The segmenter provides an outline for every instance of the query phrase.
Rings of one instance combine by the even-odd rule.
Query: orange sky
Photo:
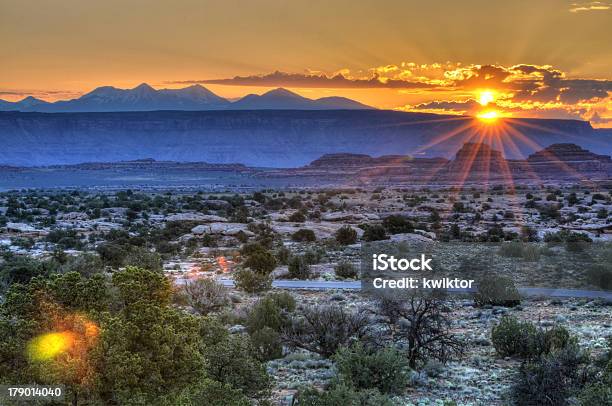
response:
[[[495,100],[487,107],[507,115],[588,119],[596,126],[612,127],[610,92],[612,88],[612,15],[611,2],[584,2],[553,0],[514,0],[509,2],[476,0],[452,1],[380,0],[376,1],[314,0],[306,2],[281,0],[235,1],[177,0],[86,1],[78,0],[0,0],[0,98],[13,101],[28,95],[53,100],[76,97],[104,84],[127,88],[146,82],[157,88],[184,86],[200,82],[221,96],[234,98],[283,86],[311,98],[340,94],[377,107],[419,111],[473,113],[481,107],[476,101],[483,90],[494,90]],[[211,79],[231,79],[238,75],[246,79],[209,83]],[[340,73],[343,80],[329,80]],[[294,76],[271,75],[276,71]]]

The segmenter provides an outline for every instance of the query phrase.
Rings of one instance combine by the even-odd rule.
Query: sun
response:
[[[500,116],[500,115],[497,111],[493,110],[487,110],[479,113],[475,116],[481,121],[487,123],[492,123],[496,121],[497,121]]]
[[[495,100],[495,92],[491,90],[484,90],[479,93],[478,103],[482,105],[482,106],[486,106],[487,105]]]

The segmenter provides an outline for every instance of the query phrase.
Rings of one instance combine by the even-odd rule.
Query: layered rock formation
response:
[[[328,154],[301,168],[280,171],[275,174],[299,176],[319,176],[360,183],[407,183],[430,184],[493,184],[550,181],[574,181],[603,180],[612,178],[612,160],[609,156],[595,154],[576,145],[567,143],[553,144],[531,155],[525,160],[507,160],[502,153],[486,144],[467,142],[458,150],[453,160],[441,158],[413,158],[401,155],[374,157],[362,154]]]

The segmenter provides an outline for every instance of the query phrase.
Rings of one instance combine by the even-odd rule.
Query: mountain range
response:
[[[275,89],[261,95],[250,94],[236,101],[231,101],[217,95],[201,85],[195,85],[179,89],[161,89],[157,90],[145,83],[130,89],[121,89],[110,86],[99,87],[77,99],[56,101],[52,103],[29,96],[18,102],[10,102],[0,99],[0,111],[41,112],[55,113],[64,112],[102,112],[171,110],[192,111],[221,110],[356,110],[373,108],[350,99],[342,97],[327,97],[316,99],[310,99],[281,88]]]

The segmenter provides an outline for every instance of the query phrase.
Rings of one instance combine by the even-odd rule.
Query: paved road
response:
[[[535,297],[543,296],[543,297],[566,298],[587,298],[592,299],[601,298],[612,301],[612,291],[606,291],[583,290],[567,289],[543,288],[518,288],[519,292],[524,296]],[[291,280],[273,280],[273,287],[285,289],[322,290],[335,289],[339,289],[356,290],[361,289],[361,282],[357,281],[313,281]],[[452,293],[470,293],[475,291],[475,289],[447,289]],[[221,279],[220,282],[229,288],[234,286],[233,280],[225,279]],[[185,282],[178,278],[176,283],[181,284]]]

